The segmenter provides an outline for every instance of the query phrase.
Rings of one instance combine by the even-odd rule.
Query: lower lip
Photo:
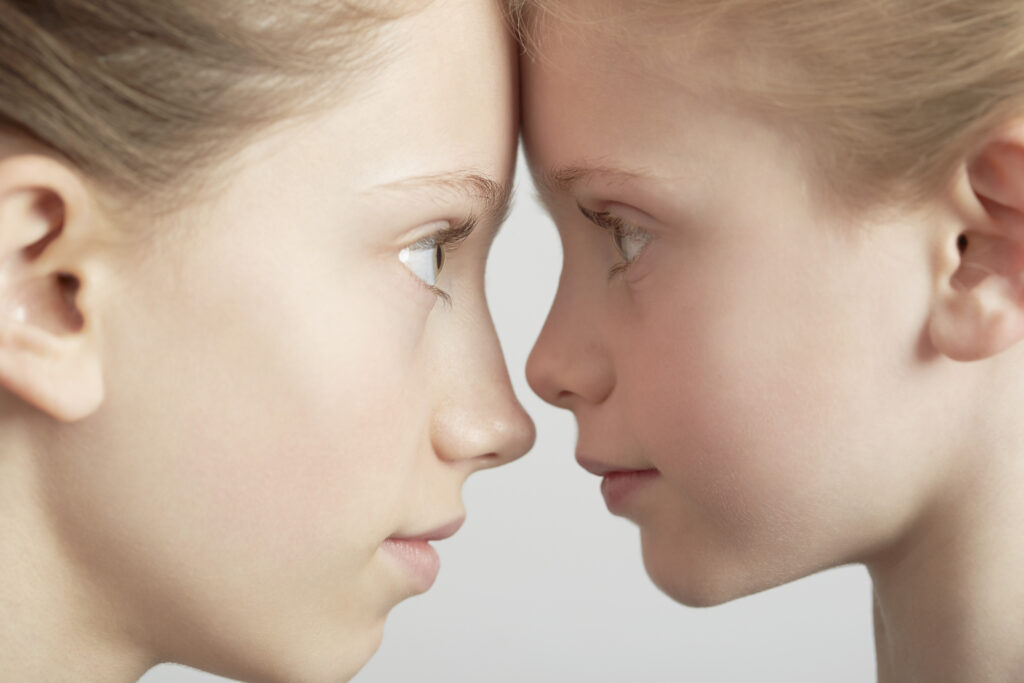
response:
[[[601,491],[605,499],[607,507],[614,513],[625,508],[645,488],[658,477],[660,473],[654,469],[649,470],[622,472],[614,472],[604,475],[601,487]]]
[[[425,592],[431,587],[436,579],[440,569],[440,559],[436,551],[426,540],[407,540],[388,538],[382,543],[381,547],[399,562],[414,580],[417,592]]]

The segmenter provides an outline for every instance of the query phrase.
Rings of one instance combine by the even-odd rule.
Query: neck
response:
[[[26,468],[15,467],[14,458],[0,453],[0,601],[3,617],[0,621],[0,664],[4,680],[31,681],[74,681],[127,683],[137,681],[154,662],[148,661],[141,652],[130,645],[129,634],[125,634],[98,593],[91,590],[61,555],[56,538],[37,501]]]
[[[1024,482],[1024,453],[1007,458],[987,471],[963,472],[956,490],[922,518],[919,524],[895,547],[867,564],[875,586],[875,625],[879,683],[952,683],[956,682],[1011,683],[1019,680],[1024,667],[1024,501],[1019,489]]]

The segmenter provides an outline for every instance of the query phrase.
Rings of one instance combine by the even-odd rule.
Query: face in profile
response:
[[[576,458],[583,467],[603,478],[601,488],[610,511],[633,520],[640,528],[645,564],[653,580],[672,597],[687,604],[708,605],[736,598],[837,564],[864,559],[907,525],[959,438],[943,425],[944,397],[920,348],[933,280],[920,239],[925,218],[908,210],[850,220],[823,200],[799,144],[768,121],[728,100],[728,72],[695,59],[668,60],[639,35],[630,36],[628,48],[582,23],[564,28],[553,19],[541,25],[537,59],[523,59],[524,136],[529,163],[561,236],[565,260],[557,295],[529,362],[527,377],[541,398],[573,412],[580,427]]]
[[[116,646],[149,665],[168,659],[244,680],[335,681],[350,677],[377,648],[386,614],[401,600],[430,588],[439,567],[429,541],[454,534],[466,515],[459,491],[469,474],[516,459],[532,445],[534,428],[513,394],[483,294],[486,255],[509,198],[516,137],[515,56],[497,7],[488,2],[433,2],[382,28],[385,60],[344,102],[260,136],[235,159],[216,198],[154,220],[160,232],[99,249],[83,269],[78,304],[86,324],[79,332],[102,368],[102,396],[93,413],[53,432],[39,477],[60,543],[111,618],[92,633],[117,623]],[[71,213],[65,231],[79,228]]]

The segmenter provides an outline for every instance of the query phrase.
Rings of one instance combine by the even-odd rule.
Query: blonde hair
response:
[[[0,129],[29,136],[62,155],[91,179],[125,198],[159,200],[202,184],[202,171],[229,156],[249,133],[285,118],[324,97],[328,84],[339,89],[347,78],[370,65],[373,28],[396,16],[393,2],[388,14],[381,3],[359,0],[0,0]]]
[[[924,196],[943,187],[972,147],[1010,118],[1024,112],[1024,3],[1020,0],[644,0],[618,4],[622,12],[605,14],[613,19],[582,18],[569,3],[557,0],[509,0],[507,8],[523,44],[533,53],[542,48],[538,41],[539,29],[547,19],[600,29],[624,43],[668,39],[667,50],[690,54],[700,49],[735,68],[725,88],[745,103],[775,115],[802,137],[832,194],[855,203]]]

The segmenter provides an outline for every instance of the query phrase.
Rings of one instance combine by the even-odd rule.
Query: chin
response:
[[[383,623],[358,633],[337,634],[318,633],[302,643],[275,643],[264,648],[260,654],[267,658],[259,662],[250,662],[246,665],[216,669],[199,667],[208,672],[227,678],[255,683],[344,683],[354,677],[368,662],[381,644],[383,633]]]
[[[648,575],[656,586],[666,595],[675,601],[688,607],[701,608],[720,605],[750,594],[746,591],[732,590],[716,581],[698,580],[679,572],[668,575],[664,572],[652,567],[645,562]]]
[[[304,676],[302,669],[297,669],[280,679],[280,683],[344,683],[350,680],[365,666],[380,647],[383,636],[383,621],[379,626],[364,633],[352,635],[339,642],[331,643],[318,643],[320,660],[310,657],[297,664],[305,669]]]
[[[751,572],[752,568],[757,568],[756,563],[739,561],[735,558],[724,558],[708,550],[691,548],[682,543],[672,543],[667,548],[644,537],[642,545],[644,565],[650,579],[662,592],[675,601],[693,608],[713,607],[775,587],[786,581],[765,572]]]

